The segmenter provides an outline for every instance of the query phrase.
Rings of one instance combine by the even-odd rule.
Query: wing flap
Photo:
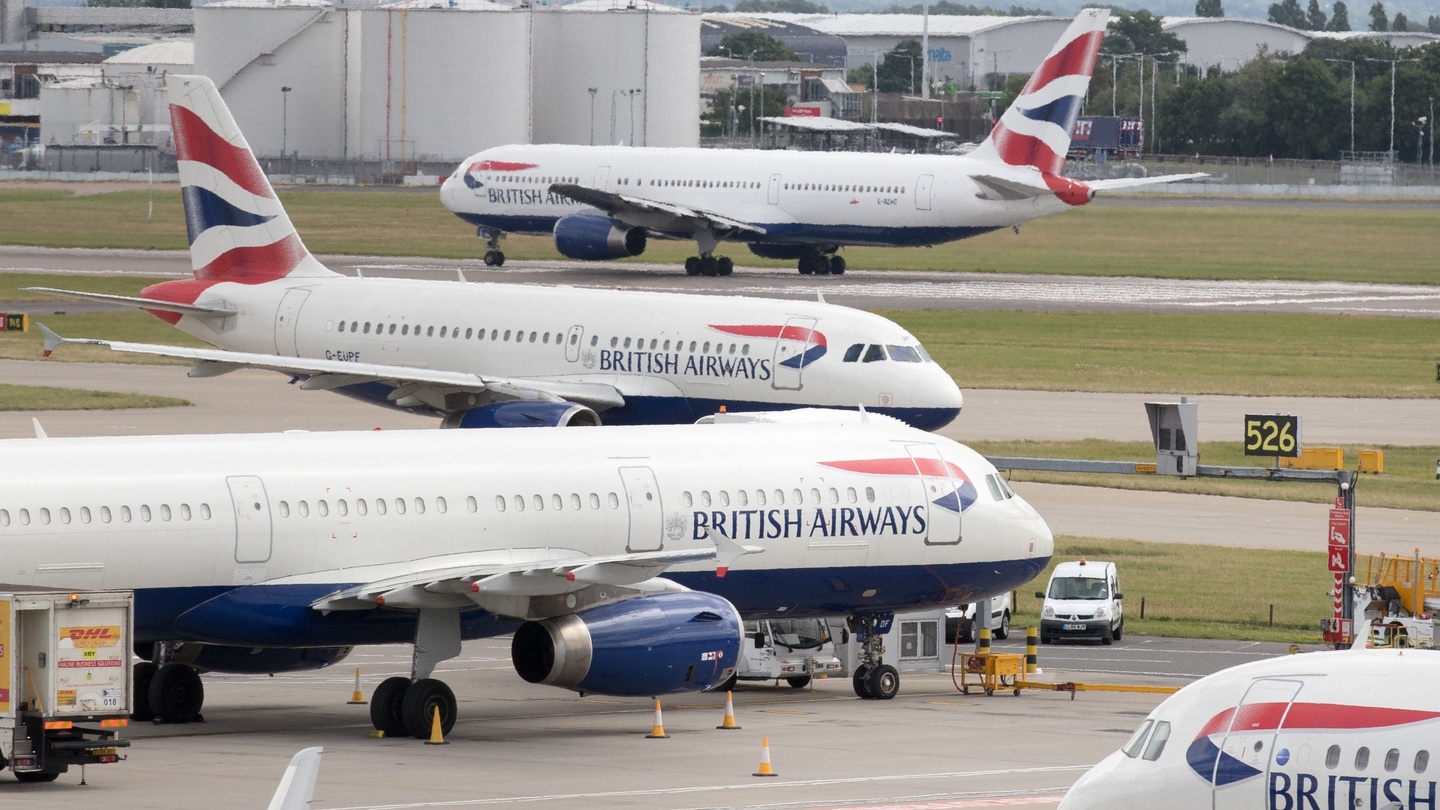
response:
[[[766,232],[763,227],[741,221],[712,212],[644,198],[602,191],[574,184],[552,184],[550,191],[602,210],[608,214],[627,223],[663,231],[668,230],[677,235],[689,237],[690,233],[686,230],[672,225],[666,228],[658,227],[649,220],[631,222],[629,218],[639,215],[663,214],[689,226],[700,225],[739,236],[744,235],[763,236]]]

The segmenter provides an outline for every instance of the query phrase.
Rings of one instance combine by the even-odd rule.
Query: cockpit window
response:
[[[917,344],[915,348],[924,362],[934,362],[931,357],[922,345]]]
[[[850,363],[858,361],[864,348],[864,344],[857,344],[849,346],[843,355],[843,362]]]
[[[986,475],[986,484],[993,498],[997,501],[1005,500],[1000,489],[997,476],[993,475]]]
[[[888,345],[887,347],[891,360],[898,362],[917,363],[922,362],[922,358],[915,348],[909,346],[893,345]]]
[[[1129,757],[1133,758],[1137,756],[1143,748],[1145,741],[1151,730],[1154,723],[1152,719],[1147,719],[1142,724],[1120,750]]]
[[[1162,753],[1170,735],[1171,727],[1170,723],[1163,721],[1156,723],[1154,732],[1145,748],[1143,759],[1149,761],[1156,761]]]
[[[863,362],[867,363],[871,362],[884,361],[886,357],[885,351],[883,346],[877,344],[868,346],[864,355]]]

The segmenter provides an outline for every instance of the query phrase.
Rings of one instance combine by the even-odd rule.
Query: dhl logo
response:
[[[93,627],[83,627],[61,628],[60,635],[61,640],[69,639],[74,647],[80,649],[88,649],[112,647],[117,645],[121,638],[121,628],[117,626],[97,626]]]

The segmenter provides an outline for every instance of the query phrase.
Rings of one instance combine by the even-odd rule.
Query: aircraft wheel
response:
[[[799,676],[786,678],[787,683],[793,688],[798,689],[806,688],[811,682],[811,676]]]
[[[869,677],[870,669],[869,665],[862,664],[857,667],[852,679],[852,685],[857,696],[863,699],[873,699],[874,696],[871,691]]]
[[[199,720],[204,698],[203,684],[199,673],[192,666],[172,662],[159,667],[150,684],[148,691],[148,701],[155,718],[166,723],[187,723]]]
[[[817,255],[810,258],[814,275],[826,275],[830,273],[830,263],[825,255]]]
[[[1004,640],[1008,638],[1010,629],[1010,613],[1007,611],[1003,613],[1001,623],[994,633],[995,639]]]
[[[894,698],[899,693],[900,683],[898,671],[892,666],[883,664],[874,668],[868,675],[870,692],[876,700],[888,700]]]
[[[700,258],[692,256],[686,259],[684,266],[687,275],[694,276],[700,273]]]
[[[505,258],[503,253],[497,250],[488,250],[484,256],[484,262],[487,266],[498,267],[503,265]]]
[[[435,709],[439,709],[441,730],[442,734],[448,734],[456,721],[457,705],[453,692],[445,683],[436,679],[421,679],[411,684],[405,692],[401,709],[401,715],[408,733],[418,739],[428,739],[431,735]]]
[[[733,260],[728,257],[722,257],[718,259],[718,274],[721,276],[730,276],[733,272]]]
[[[133,666],[133,684],[134,706],[131,719],[138,722],[153,721],[155,716],[149,700],[149,692],[150,686],[158,669],[157,665],[150,661],[141,661]]]
[[[700,273],[705,276],[712,277],[719,275],[719,261],[711,255],[700,259]]]
[[[398,676],[385,679],[378,685],[372,695],[370,706],[370,714],[373,727],[381,732],[387,737],[403,736],[408,733],[401,714],[402,705],[406,692],[410,686],[410,679]]]
[[[832,255],[829,259],[829,270],[832,275],[843,275],[846,269],[846,262],[844,258],[838,255]]]
[[[809,256],[802,256],[798,262],[798,270],[801,275],[811,275],[814,271],[813,265]]]

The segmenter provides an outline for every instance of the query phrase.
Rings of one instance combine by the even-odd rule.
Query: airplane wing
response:
[[[1114,179],[1085,181],[1085,184],[1095,191],[1110,191],[1210,177],[1209,173],[1199,172],[1182,174],[1164,175],[1140,178],[1118,178]]]
[[[26,291],[39,292],[77,299],[110,304],[136,309],[165,311],[186,315],[209,316],[230,316],[236,314],[236,309],[228,304],[213,306],[194,304],[184,304],[156,299],[75,291],[44,287],[26,287]]]
[[[449,410],[444,397],[457,393],[483,394],[494,400],[539,400],[582,404],[597,410],[624,406],[625,399],[614,386],[589,382],[484,376],[475,374],[412,367],[305,358],[266,354],[93,339],[63,338],[41,323],[40,328],[44,336],[44,354],[47,358],[58,346],[68,344],[102,346],[116,351],[191,360],[195,363],[190,372],[190,377],[214,377],[242,368],[259,368],[304,378],[299,387],[306,390],[326,390],[368,382],[384,382],[397,386],[389,398],[398,405],[409,406],[402,400],[410,398],[441,411]]]
[[[321,758],[323,751],[322,747],[310,747],[301,750],[293,756],[272,797],[268,810],[309,810],[312,802]]]
[[[700,227],[735,238],[759,237],[765,234],[765,228],[708,211],[621,194],[601,191],[574,184],[551,184],[550,191],[602,210],[614,218],[633,226],[645,227],[656,231],[688,237]]]
[[[521,549],[411,561],[403,574],[384,577],[329,594],[310,604],[313,609],[323,612],[373,609],[377,607],[412,610],[479,606],[496,615],[535,620],[576,612],[581,609],[657,591],[684,589],[671,581],[658,578],[667,568],[684,563],[715,560],[717,576],[723,577],[735,560],[744,555],[763,552],[762,547],[741,545],[717,533],[709,533],[711,545],[679,549],[591,556],[569,549]]]

